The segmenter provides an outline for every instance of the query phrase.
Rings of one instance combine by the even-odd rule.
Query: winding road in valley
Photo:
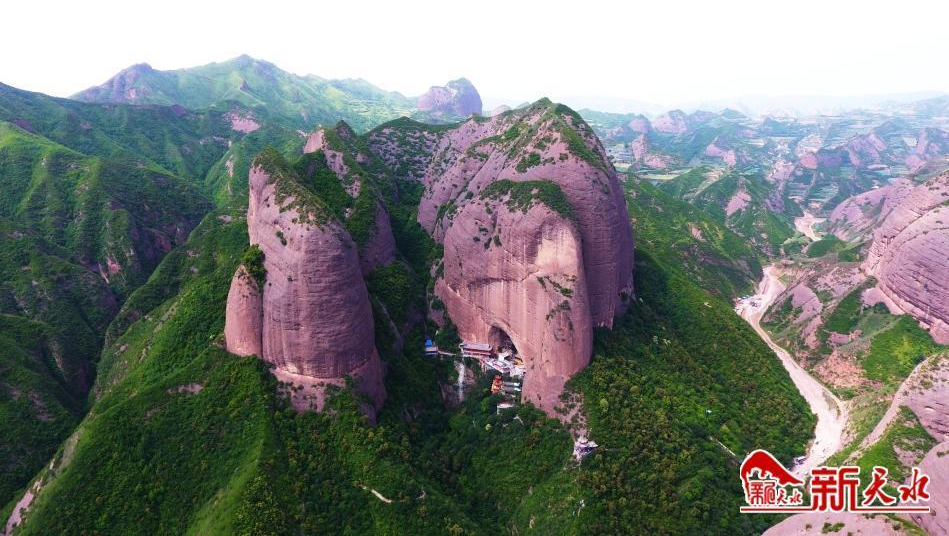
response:
[[[778,277],[778,268],[772,265],[765,268],[763,278],[758,287],[756,295],[740,301],[736,309],[740,316],[746,320],[777,355],[788,372],[793,382],[817,418],[815,437],[803,461],[795,466],[791,471],[797,476],[806,475],[811,468],[819,466],[840,448],[848,417],[847,406],[802,367],[797,362],[788,352],[773,341],[770,336],[760,325],[761,318],[785,287]]]

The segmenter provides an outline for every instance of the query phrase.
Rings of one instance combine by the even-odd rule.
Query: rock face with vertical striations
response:
[[[943,173],[897,197],[883,201],[882,213],[885,217],[873,233],[873,242],[863,268],[877,278],[879,288],[902,309],[911,314],[930,330],[933,339],[942,344],[949,343],[949,252],[949,174]]]
[[[928,513],[913,513],[910,518],[930,534],[949,534],[949,480],[944,476],[949,474],[949,457],[944,455],[949,449],[949,358],[932,358],[918,369],[897,394],[901,404],[905,404],[918,418],[920,424],[937,443],[924,457],[919,464],[920,469],[931,477],[929,489],[930,497],[928,504],[932,511]]]
[[[508,336],[521,355],[526,357],[526,371],[523,396],[548,411],[555,407],[565,382],[589,363],[592,341],[590,305],[580,237],[569,210],[565,215],[550,206],[543,190],[550,190],[564,202],[563,195],[555,184],[547,181],[510,182],[500,181],[488,186],[478,199],[467,204],[459,211],[444,237],[444,277],[438,280],[435,291],[444,302],[460,333],[468,340],[488,342],[497,348]]]
[[[500,345],[510,340],[526,363],[523,397],[554,416],[565,382],[590,362],[594,326],[611,327],[615,316],[623,313],[632,294],[633,241],[625,201],[617,175],[593,131],[574,111],[545,99],[530,106],[490,118],[472,118],[456,126],[431,126],[404,119],[387,123],[360,139],[343,122],[332,129],[319,129],[308,138],[302,158],[290,166],[272,151],[261,154],[251,174],[248,223],[251,242],[263,251],[266,279],[259,297],[262,315],[260,351],[263,358],[288,374],[333,379],[348,374],[357,375],[377,403],[382,401],[381,366],[373,344],[373,325],[365,285],[354,266],[364,273],[393,260],[395,248],[380,189],[398,196],[398,182],[422,183],[417,222],[445,247],[434,290],[463,339]],[[236,311],[253,311],[256,305],[253,281],[239,271],[229,297],[227,343],[235,353],[251,353],[256,339],[241,335],[256,328]]]
[[[404,120],[381,126],[368,135],[368,143],[383,161],[413,163],[404,170],[407,177],[420,179],[424,187],[417,221],[444,246],[443,274],[435,289],[464,340],[498,343],[507,335],[527,362],[523,396],[552,414],[565,381],[589,362],[593,326],[611,327],[615,316],[622,313],[632,292],[633,241],[624,198],[617,175],[591,128],[572,110],[544,99],[530,106],[487,119],[473,118],[452,128],[429,127]]]
[[[360,275],[360,262],[355,243],[326,203],[305,186],[299,175],[273,149],[267,149],[254,160],[249,179],[248,230],[251,244],[257,245],[263,254],[264,281],[258,307],[253,281],[246,281],[247,267],[239,267],[228,296],[225,333],[227,350],[246,356],[259,346],[262,359],[275,365],[278,374],[299,383],[313,379],[312,383],[342,385],[347,375],[356,378],[359,389],[367,394],[378,409],[384,399],[383,366],[374,345],[373,319],[365,283]],[[262,318],[258,325],[256,318],[257,310]],[[254,331],[259,324],[259,335]]]
[[[615,315],[624,310],[623,297],[631,294],[632,237],[623,194],[617,177],[594,133],[578,115],[567,107],[542,100],[523,110],[487,121],[470,120],[447,132],[437,146],[423,181],[426,188],[419,207],[418,222],[440,241],[454,220],[454,211],[467,202],[469,198],[497,180],[508,179],[513,181],[546,180],[557,185],[575,214],[577,229],[581,236],[582,250],[590,297],[591,318],[594,326],[611,326]]]

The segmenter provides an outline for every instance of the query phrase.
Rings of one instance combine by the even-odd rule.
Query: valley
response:
[[[802,459],[796,459],[792,471],[799,476],[806,475],[810,469],[821,465],[842,447],[844,433],[848,420],[848,406],[808,372],[783,348],[773,341],[770,335],[761,327],[760,322],[763,315],[774,303],[778,295],[785,289],[779,278],[779,269],[773,265],[764,268],[764,276],[758,287],[757,294],[742,299],[736,307],[738,314],[750,324],[758,334],[778,356],[798,390],[808,403],[817,420],[813,439]]]
[[[795,229],[813,242],[820,240],[820,237],[815,229],[815,226],[827,220],[823,218],[817,218],[812,214],[805,211],[804,216],[799,217],[794,220]]]
[[[949,99],[946,95],[827,111],[756,113],[746,107],[686,108],[646,114],[577,109],[544,97],[488,111],[475,84],[460,77],[410,97],[358,79],[295,74],[267,61],[245,55],[195,67],[162,70],[140,62],[67,99],[0,85],[0,319],[0,526],[6,535],[207,533],[276,534],[639,534],[945,533],[949,526],[949,428]],[[797,478],[822,465],[885,467],[894,484],[921,467],[932,477],[933,512],[900,517],[847,514],[745,515],[739,468],[748,453],[766,449]]]

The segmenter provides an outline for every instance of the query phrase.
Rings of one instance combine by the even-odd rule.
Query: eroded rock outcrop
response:
[[[904,162],[913,171],[917,171],[924,167],[928,161],[944,156],[949,150],[949,132],[935,128],[926,128],[921,130],[916,138],[916,142],[912,154],[906,156]]]
[[[361,269],[364,275],[381,266],[387,265],[395,260],[395,245],[388,213],[374,183],[383,182],[388,178],[380,176],[373,177],[364,166],[374,162],[377,157],[367,150],[360,150],[356,143],[356,135],[349,125],[341,121],[333,129],[319,128],[308,137],[304,150],[305,157],[298,165],[301,176],[314,182],[314,187],[325,192],[329,187],[321,174],[328,170],[335,174],[335,179],[345,192],[348,200],[339,195],[327,199],[358,245]]]
[[[631,293],[632,238],[623,195],[617,177],[595,135],[576,113],[567,107],[539,100],[535,105],[506,117],[484,122],[471,120],[448,132],[435,150],[435,154],[424,179],[426,190],[419,207],[419,223],[440,241],[454,220],[453,211],[492,182],[504,179],[517,181],[548,180],[558,185],[576,215],[581,240],[591,302],[591,317],[594,326],[611,326],[613,317],[624,309],[622,300]]]
[[[263,356],[262,342],[263,324],[263,294],[261,285],[266,283],[263,278],[259,281],[250,274],[248,267],[242,264],[233,277],[229,291],[225,317],[225,338],[228,351],[238,355],[252,355]]]
[[[565,382],[589,363],[592,341],[592,324],[580,233],[576,229],[570,212],[560,213],[544,201],[543,189],[559,192],[553,183],[502,181],[489,186],[477,200],[467,204],[459,211],[444,237],[444,277],[438,280],[435,292],[445,303],[452,319],[465,338],[500,346],[507,335],[527,361],[523,397],[548,410],[556,406]]]
[[[944,344],[949,343],[949,174],[943,174],[917,186],[898,198],[884,200],[882,210],[886,217],[873,233],[873,242],[863,268],[878,279],[878,288],[902,309],[908,312],[929,329],[935,341]]]
[[[671,166],[675,163],[675,158],[669,155],[663,154],[652,149],[648,139],[648,134],[644,133],[637,136],[629,145],[631,154],[633,158],[633,164],[637,167],[643,166],[655,169],[665,169]]]
[[[359,389],[367,394],[378,409],[384,399],[383,366],[374,345],[374,324],[366,286],[360,274],[360,262],[356,246],[346,229],[336,218],[329,206],[304,185],[299,176],[273,149],[267,149],[256,158],[249,176],[248,232],[251,244],[257,245],[262,253],[262,268],[265,274],[259,282],[247,277],[256,270],[245,266],[238,269],[228,296],[225,333],[227,350],[240,355],[249,355],[259,347],[259,357],[275,365],[278,378],[299,384],[344,385],[346,375],[355,378]],[[323,400],[317,396],[316,405],[321,406]]]
[[[496,343],[506,334],[526,360],[524,397],[552,413],[565,380],[588,363],[593,326],[611,326],[614,316],[623,312],[632,291],[632,240],[625,200],[615,171],[591,128],[572,110],[544,99],[526,108],[487,119],[475,117],[453,128],[430,128],[404,121],[382,126],[368,136],[371,148],[385,161],[412,163],[405,167],[406,178],[420,178],[425,188],[418,210],[418,221],[445,249],[442,277],[435,287],[463,339]]]
[[[913,521],[930,534],[949,534],[949,479],[944,477],[949,474],[949,450],[949,441],[944,441],[929,451],[919,465],[920,470],[932,478],[928,491],[930,495],[930,499],[927,503],[932,510],[928,513],[915,513],[910,515]]]
[[[949,529],[949,477],[949,459],[946,455],[949,451],[949,359],[944,356],[934,358],[920,366],[900,389],[891,407],[905,406],[913,412],[926,432],[937,442],[936,446],[929,450],[919,464],[920,469],[931,477],[929,492],[931,513],[910,514],[913,520],[931,534],[945,534]]]
[[[884,202],[892,209],[908,193],[913,189],[914,185],[909,179],[898,179],[883,187],[874,189],[854,196],[847,199],[834,208],[828,218],[828,230],[843,241],[871,239],[873,229],[878,226],[884,217]]]
[[[472,114],[481,114],[483,105],[480,95],[472,83],[463,77],[449,82],[444,86],[433,86],[423,95],[419,98],[417,106],[419,111],[426,112],[434,116],[466,117]]]

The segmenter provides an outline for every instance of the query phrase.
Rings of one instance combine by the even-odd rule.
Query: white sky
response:
[[[385,89],[416,96],[432,85],[465,75],[489,101],[502,97],[515,101],[576,96],[642,101],[668,104],[753,94],[782,95],[862,95],[949,89],[948,1],[800,0],[611,1],[585,0],[570,2],[486,1],[288,2],[272,0],[216,2],[170,0],[79,2],[5,1],[0,29],[0,82],[61,97],[102,82],[127,65],[145,61],[159,69],[173,69],[223,60],[246,53],[299,74],[311,73],[330,78],[361,77]]]

